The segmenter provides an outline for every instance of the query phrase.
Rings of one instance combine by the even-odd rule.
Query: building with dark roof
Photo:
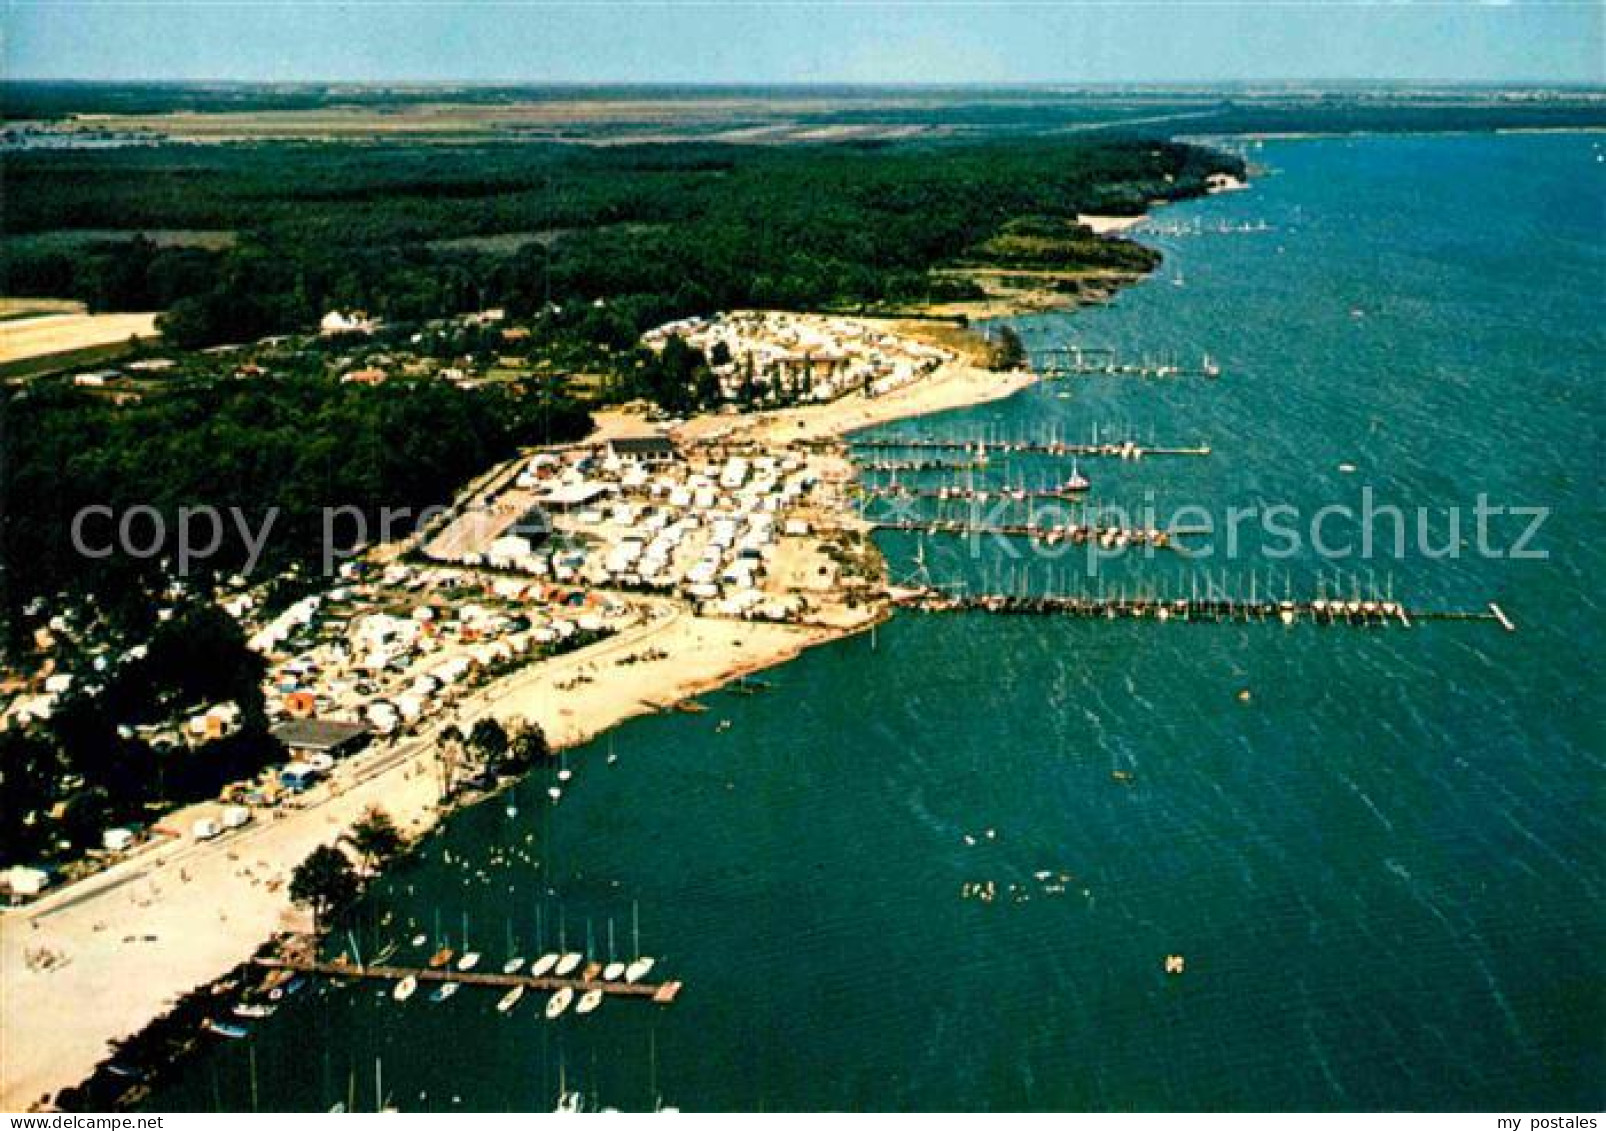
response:
[[[678,457],[678,451],[674,443],[666,436],[653,434],[633,436],[615,437],[609,441],[609,452],[614,457],[650,465],[669,463]]]
[[[286,720],[273,728],[272,734],[288,748],[292,755],[300,757],[322,754],[337,758],[346,756],[361,748],[369,739],[371,730],[368,724],[338,720],[308,718]]]

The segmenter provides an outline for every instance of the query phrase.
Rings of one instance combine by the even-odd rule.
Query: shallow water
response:
[[[1535,544],[1548,560],[1238,560],[1128,557],[1089,579],[1084,558],[1018,563],[1000,547],[929,540],[924,556],[934,579],[1046,587],[1188,587],[1206,575],[1233,588],[1391,585],[1410,606],[1476,609],[1496,599],[1521,626],[1515,635],[1486,622],[1362,630],[902,615],[876,633],[817,650],[770,674],[770,692],[710,695],[710,713],[641,718],[570,758],[577,777],[559,807],[545,801],[546,777],[462,815],[378,885],[363,911],[362,946],[423,931],[468,937],[497,969],[508,947],[533,952],[537,909],[551,950],[561,906],[566,940],[629,948],[631,903],[640,902],[641,946],[688,988],[670,1009],[610,1000],[593,1016],[543,1023],[533,1000],[502,1018],[488,990],[397,1005],[368,986],[307,990],[244,1042],[221,1043],[151,1101],[156,1108],[249,1107],[252,1045],[261,1108],[375,1107],[375,1065],[402,1110],[551,1108],[560,1076],[607,1106],[727,1108],[1303,1108],[1600,1109],[1603,1105],[1601,698],[1590,664],[1601,648],[1599,463],[1606,232],[1599,141],[1581,135],[1278,142],[1254,153],[1273,170],[1253,190],[1165,209],[1161,221],[1268,221],[1269,233],[1156,237],[1167,266],[1107,308],[1022,321],[1034,350],[1071,340],[1222,362],[1221,381],[1047,383],[1009,401],[883,432],[1084,436],[1092,424],[1214,446],[1210,460],[1084,461],[1098,500],[1160,506],[1356,502],[1363,486],[1400,507],[1471,507],[1476,495],[1553,509]],[[911,572],[918,539],[883,538],[897,571]],[[1006,476],[1034,482],[1064,466],[1021,459]],[[995,900],[961,899],[963,885],[987,880]],[[1171,953],[1187,958],[1183,977],[1161,971]]]

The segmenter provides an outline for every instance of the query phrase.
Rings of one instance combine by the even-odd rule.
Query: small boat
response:
[[[393,998],[397,1001],[405,1001],[414,994],[418,986],[418,981],[415,975],[408,975],[397,984],[393,991]]]
[[[559,977],[565,977],[571,974],[582,963],[584,956],[579,952],[567,952],[560,957],[553,973]]]
[[[1070,475],[1063,486],[1063,490],[1067,492],[1083,492],[1088,490],[1091,485],[1089,480],[1079,472],[1077,464],[1073,460],[1073,467]]]
[[[546,953],[533,962],[530,968],[530,976],[538,978],[547,976],[557,964],[561,956],[556,953]]]
[[[632,950],[639,956],[626,966],[624,974],[625,980],[630,983],[638,982],[652,970],[655,961],[652,957],[640,957],[639,920],[639,903],[632,901]]]
[[[563,1061],[560,1056],[559,1081],[559,1097],[553,1113],[566,1114],[576,1114],[584,1112],[585,1106],[583,1093],[577,1090],[572,1091],[568,1089]]]
[[[209,1019],[202,1021],[201,1027],[206,1031],[225,1038],[234,1039],[242,1039],[249,1035],[249,1030],[243,1026]]]
[[[616,959],[615,945],[614,922],[611,916],[608,922],[608,961],[605,965],[601,976],[606,981],[616,981],[623,976],[627,964]]]
[[[232,1012],[236,1017],[251,1019],[258,1019],[270,1016],[277,1011],[277,1006],[268,1004],[254,1003],[242,1003],[233,1007]]]
[[[551,801],[555,804],[561,799],[562,793],[562,789],[556,786],[551,786],[547,791]]]
[[[576,1007],[577,1014],[588,1014],[594,1011],[600,1006],[604,995],[601,989],[594,988],[585,992],[580,998]]]
[[[505,962],[502,968],[503,974],[513,974],[517,972],[522,968],[525,960],[521,957],[514,957]]]
[[[416,934],[410,941],[410,945],[416,948],[423,946],[427,943],[427,936],[423,934]]]
[[[506,993],[499,1001],[496,1007],[499,1013],[507,1014],[519,1003],[526,989],[522,986],[515,986]]]
[[[455,952],[449,947],[443,946],[430,957],[427,964],[429,968],[436,969],[444,967],[451,962]]]
[[[461,984],[454,982],[445,982],[432,992],[429,999],[433,1003],[438,1003],[448,1000],[458,992]]]
[[[549,1019],[555,1019],[567,1009],[573,1000],[575,992],[569,987],[562,987],[554,993],[545,1006],[545,1016]]]
[[[463,953],[457,964],[457,970],[465,972],[470,971],[478,965],[481,955],[477,952],[470,950],[468,917],[465,911],[462,922],[463,932]]]

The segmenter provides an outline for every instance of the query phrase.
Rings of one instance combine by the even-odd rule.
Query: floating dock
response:
[[[962,537],[1022,537],[1047,545],[1073,545],[1094,544],[1113,550],[1150,547],[1184,552],[1185,548],[1178,545],[1172,534],[1162,530],[1129,528],[1083,524],[1041,525],[1033,522],[988,524],[956,520],[926,519],[867,519],[865,525],[874,530]]]
[[[973,488],[950,486],[931,488],[917,488],[901,486],[873,486],[859,485],[853,491],[858,495],[869,499],[918,499],[985,504],[989,503],[1014,502],[1028,503],[1042,501],[1081,503],[1086,499],[1088,488],[1075,489],[1046,487],[1032,488],[1005,487]]]
[[[508,989],[520,986],[532,991],[553,992],[565,988],[573,990],[577,996],[591,990],[599,990],[608,996],[649,1000],[658,1004],[669,1004],[675,1001],[683,987],[680,981],[654,983],[599,980],[602,964],[592,962],[579,977],[531,976],[527,974],[371,965],[361,966],[348,962],[266,957],[256,959],[255,964],[261,967],[340,979],[359,978],[398,982],[410,977],[421,983],[457,983],[466,987],[481,986]]]
[[[996,441],[912,437],[896,440],[852,440],[849,446],[854,452],[867,451],[961,452],[970,454],[978,461],[992,455],[1028,454],[1067,457],[1096,457],[1130,459],[1153,457],[1202,457],[1211,455],[1211,446],[1145,445],[1133,440],[1078,442],[1045,440]]]
[[[1164,358],[1153,360],[1146,358],[1136,363],[1122,362],[1116,351],[1106,347],[1068,346],[1048,351],[1038,370],[1047,380],[1074,377],[1102,377],[1111,376],[1168,379],[1199,377],[1214,379],[1220,376],[1220,367],[1207,353],[1196,366]]]
[[[1228,598],[1167,598],[1116,596],[1015,596],[998,594],[952,595],[924,589],[899,600],[899,605],[927,612],[972,611],[1021,616],[1061,616],[1084,619],[1146,619],[1158,622],[1247,623],[1280,623],[1289,625],[1304,621],[1321,625],[1380,626],[1396,624],[1409,629],[1415,621],[1496,622],[1510,632],[1516,627],[1497,605],[1490,604],[1485,611],[1463,611],[1408,609],[1398,601],[1373,599],[1247,600]]]

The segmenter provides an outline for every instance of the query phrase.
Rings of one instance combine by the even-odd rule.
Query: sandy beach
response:
[[[305,808],[276,817],[262,813],[250,826],[212,842],[176,841],[149,849],[90,879],[62,889],[29,906],[0,914],[0,1030],[6,1035],[0,1062],[0,1107],[22,1111],[89,1075],[109,1053],[109,1042],[132,1035],[188,990],[217,978],[248,957],[272,933],[309,925],[284,892],[290,870],[319,844],[334,843],[369,805],[382,805],[409,834],[424,832],[440,817],[431,758],[432,733],[345,762],[330,785],[308,793]],[[515,673],[479,690],[458,704],[458,721],[489,714],[538,720],[556,744],[578,744],[625,719],[659,709],[743,675],[790,659],[805,648],[840,636],[840,630],[699,619],[664,602],[652,604],[644,622],[598,645]],[[57,957],[50,969],[37,968],[28,958],[42,948]],[[649,648],[662,658],[621,665],[616,661]],[[584,766],[576,765],[575,788],[584,788]]]

